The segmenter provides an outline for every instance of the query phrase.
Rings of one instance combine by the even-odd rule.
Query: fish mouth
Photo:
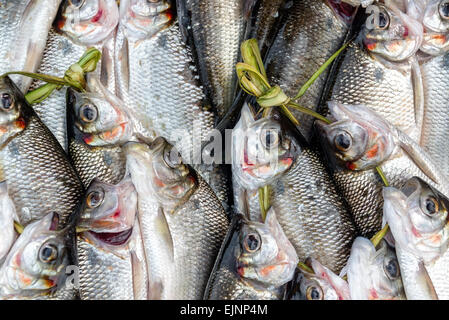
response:
[[[113,145],[118,143],[128,136],[129,129],[128,122],[122,122],[110,130],[103,131],[95,134],[83,132],[78,128],[82,134],[82,139],[87,145],[94,146],[100,146]]]
[[[93,231],[89,231],[89,233],[93,235],[95,238],[103,243],[113,246],[119,246],[123,245],[128,242],[132,234],[133,228],[132,228],[119,232],[106,232],[98,233]]]
[[[429,32],[424,32],[423,42],[419,50],[429,55],[438,55],[448,51],[449,49],[449,41],[448,34],[443,33]]]
[[[256,178],[266,177],[270,177],[282,172],[286,171],[292,165],[293,161],[293,157],[289,156],[281,159],[276,163],[272,163],[262,164],[253,164],[249,163],[245,160],[241,167],[242,171]]]
[[[353,20],[357,11],[357,7],[351,5],[340,0],[328,0],[326,1],[328,5],[331,9],[332,9],[336,16],[346,24],[349,25]]]

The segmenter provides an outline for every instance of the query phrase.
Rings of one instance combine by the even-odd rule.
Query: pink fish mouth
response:
[[[131,236],[133,229],[134,228],[131,228],[124,231],[115,233],[98,233],[93,231],[89,231],[90,235],[91,234],[97,239],[106,244],[114,246],[119,246],[124,244],[128,241]]]

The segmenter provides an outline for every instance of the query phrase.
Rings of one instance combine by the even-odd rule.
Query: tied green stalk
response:
[[[39,103],[48,98],[55,89],[60,89],[64,86],[68,86],[74,88],[79,91],[84,92],[86,88],[85,74],[93,71],[96,69],[97,65],[101,58],[101,52],[95,48],[89,48],[83,55],[78,62],[70,66],[62,78],[43,74],[18,71],[14,71],[5,73],[1,77],[12,74],[17,74],[43,81],[47,83],[27,93],[25,97],[28,103],[33,104]]]
[[[250,39],[243,42],[241,46],[241,53],[243,61],[236,64],[236,70],[240,86],[247,94],[257,97],[257,103],[264,109],[263,116],[267,116],[269,108],[276,107],[280,107],[282,111],[294,124],[298,126],[299,122],[288,109],[292,108],[316,118],[328,124],[332,123],[329,119],[310,109],[302,106],[294,102],[305,94],[307,90],[341,53],[345,50],[349,43],[348,41],[328,59],[312,76],[300,89],[295,97],[291,98],[287,96],[279,86],[272,87],[269,83],[260,53],[258,43],[256,39]],[[269,195],[266,187],[259,188],[259,201],[263,219],[265,219],[266,212],[269,207]],[[388,230],[388,224],[379,233],[374,236],[372,240],[376,247]],[[389,186],[388,181],[381,168],[376,166],[376,170],[385,186]]]

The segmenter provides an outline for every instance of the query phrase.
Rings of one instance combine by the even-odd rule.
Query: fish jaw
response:
[[[423,15],[422,13],[422,23],[424,27],[424,35],[423,42],[421,46],[420,50],[425,53],[432,56],[436,56],[441,55],[449,51],[449,21],[441,16],[439,12],[441,0],[431,0],[427,2]]]
[[[323,290],[325,299],[330,300],[351,300],[350,292],[349,287],[347,282],[334,273],[328,268],[324,266],[317,260],[313,258],[309,258],[307,262],[311,267],[314,271],[315,277],[320,284]]]
[[[67,34],[74,42],[84,45],[92,45],[97,44],[106,39],[116,27],[119,21],[119,12],[117,4],[115,0],[95,0],[84,2],[79,9],[69,4],[64,6],[61,16],[57,19],[56,24],[57,28],[63,33]]]

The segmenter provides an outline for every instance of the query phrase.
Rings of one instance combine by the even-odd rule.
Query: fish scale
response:
[[[347,24],[337,17],[333,11],[324,1],[307,0],[305,1],[295,1],[292,7],[288,9],[285,24],[279,31],[267,55],[266,66],[268,78],[271,85],[279,85],[289,97],[294,97],[298,91],[311,77],[342,45],[349,28]],[[319,101],[329,71],[324,71],[316,81],[310,86],[305,94],[296,103],[316,111],[319,105]],[[314,118],[292,109],[293,114],[300,123],[299,129],[308,140],[310,137]]]
[[[352,219],[318,155],[310,149],[303,149],[293,165],[288,171],[271,185],[271,203],[277,214],[278,219],[287,236],[295,248],[301,261],[311,256],[335,272],[339,272],[344,266],[349,256],[351,245],[356,235],[356,231]]]
[[[422,133],[420,143],[423,147],[432,157],[439,166],[445,175],[449,177],[449,163],[446,154],[449,149],[449,143],[447,136],[449,129],[449,114],[447,111],[447,107],[449,99],[449,91],[444,89],[449,88],[449,76],[447,71],[449,64],[449,53],[432,58],[421,65],[421,69],[423,77],[425,106]]]
[[[346,104],[353,104],[351,105],[363,104],[375,111],[399,129],[408,134],[416,140],[420,132],[416,132],[414,98],[414,94],[411,77],[411,70],[409,66],[404,66],[404,71],[388,67],[382,64],[370,55],[358,45],[353,42],[346,51],[344,59],[338,73],[335,84],[332,90],[332,95],[331,100]]]

